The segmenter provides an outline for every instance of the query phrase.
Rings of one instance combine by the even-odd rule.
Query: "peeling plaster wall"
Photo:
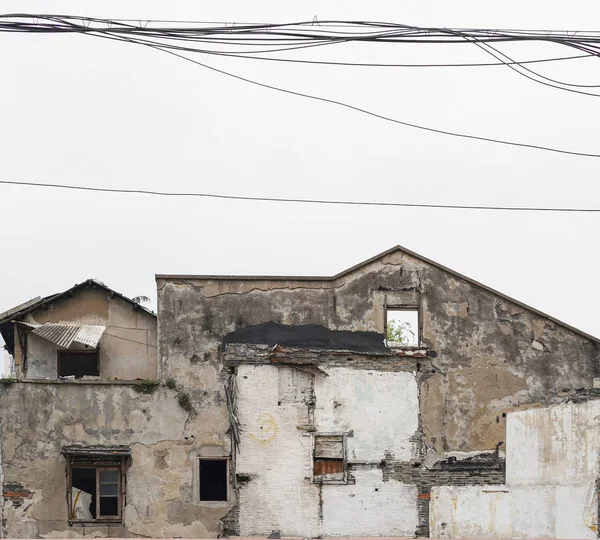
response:
[[[566,403],[545,408],[536,408],[512,413],[508,416],[507,427],[507,484],[513,486],[546,484],[561,486],[586,484],[596,481],[599,475],[600,441],[600,400],[594,400],[582,403]]]
[[[437,537],[458,538],[488,537],[493,538],[598,538],[598,509],[597,488],[600,448],[600,401],[596,400],[580,404],[566,403],[549,407],[520,411],[509,414],[507,424],[507,486],[444,486],[432,489],[430,518],[432,535]]]
[[[420,394],[422,422],[425,443],[437,454],[491,450],[505,438],[505,424],[502,414],[530,403],[549,403],[561,391],[592,388],[594,377],[600,377],[600,351],[597,343],[440,268],[399,250],[332,281],[204,279],[158,279],[160,330],[160,356],[164,373],[190,381],[191,386],[203,386],[205,366],[211,365],[219,372],[218,350],[225,336],[239,328],[271,322],[293,325],[316,324],[334,330],[379,332],[383,341],[385,306],[414,305],[420,308],[423,343],[436,353],[435,364],[437,372],[422,384]]]
[[[414,444],[411,440],[418,428],[418,390],[414,374],[406,372],[393,373],[369,370],[359,370],[340,368],[325,369],[329,377],[316,377],[315,386],[316,401],[315,418],[315,425],[321,432],[353,431],[355,436],[347,438],[348,458],[352,461],[378,462],[386,458],[407,461],[416,455]]]
[[[200,538],[215,537],[228,508],[216,508],[200,504],[193,488],[193,460],[204,445],[214,445],[223,448],[223,453],[229,454],[229,437],[190,430],[190,414],[179,407],[175,390],[160,388],[151,396],[136,392],[131,385],[64,383],[47,384],[16,383],[1,387],[0,406],[3,428],[3,447],[2,460],[5,490],[3,509],[5,536],[18,538],[99,536],[122,537],[138,536]],[[132,456],[131,464],[126,472],[126,504],[123,525],[68,525],[66,459],[61,454],[62,445],[130,445]],[[217,419],[205,415],[203,420],[222,434],[227,429]],[[25,496],[20,498],[6,494],[6,485],[16,485]]]
[[[238,478],[243,479],[239,484],[240,532],[241,536],[266,535],[277,529],[285,536],[329,536],[360,535],[413,536],[418,524],[416,504],[417,487],[384,478],[378,464],[388,456],[409,457],[413,454],[411,438],[418,427],[418,402],[416,381],[413,374],[405,372],[382,372],[341,368],[326,369],[327,375],[302,372],[290,367],[256,366],[238,366],[237,373],[239,418],[242,436],[236,466]],[[313,448],[313,433],[351,432],[347,439],[347,458],[350,466],[356,463],[357,467],[352,473],[353,481],[347,485],[318,485],[312,482]],[[306,381],[314,379],[314,399],[310,392],[297,392],[298,388],[310,388]],[[315,397],[316,405],[313,423],[311,412]],[[287,384],[296,376],[296,385]]]
[[[555,538],[559,539],[580,538],[593,539],[597,538],[598,506],[594,485],[561,486],[557,485],[508,487],[488,485],[463,487],[449,486],[436,487],[432,489],[430,517],[431,521],[431,536],[438,538]]]
[[[240,388],[238,414],[244,428],[239,454],[233,456],[238,477],[231,480],[240,500],[227,519],[230,534],[267,534],[278,528],[285,534],[346,534],[429,535],[429,489],[444,483],[466,485],[496,484],[505,480],[504,462],[495,451],[506,439],[506,414],[534,404],[546,405],[564,399],[564,395],[592,391],[594,378],[600,376],[600,350],[597,342],[427,261],[398,250],[333,279],[257,279],[173,277],[157,279],[159,320],[159,369],[163,380],[171,379],[188,394],[198,416],[190,420],[189,428],[221,437],[230,428],[224,387],[233,369]],[[357,479],[356,486],[324,486],[320,495],[310,480],[311,434],[295,428],[311,422],[309,407],[300,395],[277,400],[282,387],[301,387],[306,381],[300,376],[276,382],[266,367],[256,367],[255,350],[232,365],[224,362],[224,345],[252,332],[234,332],[271,323],[287,325],[291,332],[300,325],[317,325],[331,331],[378,333],[383,343],[387,306],[416,306],[420,312],[421,345],[430,350],[426,361],[414,364],[417,382],[399,381],[392,391],[386,381],[395,370],[387,357],[349,355],[348,364],[377,372],[373,393],[360,403],[355,372],[341,369],[339,378],[316,376],[314,421],[332,429],[355,429],[363,438],[348,438],[349,459],[380,460],[390,450],[381,472],[386,487],[375,492],[373,470],[355,465],[351,472]],[[388,399],[396,411],[410,406],[418,399],[417,417],[391,417],[386,432],[363,411],[390,413]],[[462,470],[440,469],[437,464],[448,457],[473,458],[487,451],[488,465]],[[352,505],[361,500],[372,530],[359,528]],[[379,506],[374,500],[403,510],[373,517]],[[328,499],[345,508],[339,519],[326,508]],[[238,373],[246,368],[256,381],[252,389]],[[221,419],[219,428],[200,421],[205,414]],[[286,444],[259,441],[270,430],[276,430],[275,439]],[[343,358],[334,358],[335,369],[343,366]],[[317,366],[329,373],[328,359]],[[334,394],[344,407],[333,407]]]
[[[132,305],[117,297],[110,298],[104,290],[92,288],[80,289],[73,297],[66,297],[44,309],[33,312],[26,317],[27,322],[41,324],[47,322],[99,325],[107,327],[99,343],[100,357],[100,377],[104,379],[157,379],[157,322],[155,317],[142,310],[135,310]],[[26,373],[26,379],[57,379],[57,358],[60,348],[49,341],[28,332],[28,369]],[[22,366],[22,352],[15,334],[15,357]],[[87,350],[74,344],[69,350]]]

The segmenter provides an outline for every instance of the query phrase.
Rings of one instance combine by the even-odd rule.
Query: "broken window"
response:
[[[76,378],[80,378],[84,376],[99,376],[99,351],[95,349],[93,350],[79,350],[75,351],[67,350],[58,352],[58,377],[68,377],[73,376]]]
[[[225,458],[218,459],[214,458],[207,459],[199,458],[199,501],[227,501],[228,495],[229,461]]]
[[[71,466],[71,521],[120,521],[121,517],[122,497],[121,470],[119,466],[92,466],[84,464]]]
[[[418,347],[420,342],[419,327],[419,313],[418,308],[403,307],[401,308],[388,308],[386,314],[386,343],[388,347]]]
[[[337,483],[346,481],[345,441],[344,435],[315,435],[314,442],[313,482],[317,483]]]
[[[69,517],[69,522],[105,522],[116,523],[121,522],[122,516],[125,479],[125,462],[131,457],[130,448],[123,446],[67,446],[61,449],[68,462],[67,466]]]

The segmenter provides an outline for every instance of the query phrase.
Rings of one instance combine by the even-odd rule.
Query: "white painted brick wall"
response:
[[[297,429],[297,424],[306,424],[306,406],[300,403],[283,403],[279,405],[279,385],[278,368],[269,366],[239,366],[238,371],[238,413],[241,426],[241,440],[237,463],[237,473],[248,474],[253,478],[248,484],[240,489],[240,532],[242,536],[267,535],[275,529],[287,536],[318,536],[318,492],[310,480],[311,472],[312,437]]]
[[[348,486],[323,485],[323,520],[321,534],[325,536],[368,536],[413,537],[416,529],[418,520],[416,504],[418,488],[395,481],[383,482],[380,470],[369,469],[355,472],[356,484]]]
[[[322,487],[322,519],[319,518],[319,487],[311,482],[313,435],[297,428],[307,423],[307,407],[301,400],[303,393],[296,401],[280,398],[294,376],[290,372],[293,368],[269,366],[239,366],[238,371],[238,413],[242,431],[240,449],[237,460],[237,473],[251,476],[250,481],[240,487],[240,532],[241,536],[266,535],[277,529],[285,536],[413,536],[418,522],[416,506],[417,488],[394,481],[383,483],[380,469],[362,469],[357,471],[355,485],[326,485]],[[316,424],[318,431],[326,432],[355,430],[354,437],[348,438],[348,460],[380,462],[388,451],[401,459],[411,458],[412,446],[408,440],[417,429],[418,399],[415,377],[409,373],[388,373],[336,368],[328,370],[329,377],[316,376],[315,391],[317,398]],[[301,376],[301,388],[307,388],[305,377]]]

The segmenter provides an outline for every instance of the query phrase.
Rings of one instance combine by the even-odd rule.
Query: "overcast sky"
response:
[[[261,196],[459,204],[546,206],[600,206],[599,159],[581,158],[451,138],[410,129],[329,105],[256,88],[154,50],[82,36],[0,35],[1,64],[0,177],[10,180]],[[600,335],[600,256],[596,247],[600,214],[558,214],[319,206],[83,193],[0,185],[0,312],[38,295],[55,293],[93,276],[123,294],[155,297],[154,273],[332,275],[398,243],[596,335]],[[260,81],[340,100],[403,120],[438,128],[600,154],[600,102],[595,98],[564,92],[536,84],[503,67],[424,69],[389,69],[307,66],[211,57],[201,61]],[[376,20],[427,26],[589,30],[600,18],[600,4],[595,1],[509,0],[501,2],[425,0],[394,2],[330,1],[133,2],[99,1],[77,2],[4,0],[0,11],[56,13],[143,19],[186,19],[231,22],[277,22],[319,19]],[[338,46],[293,56],[297,58],[390,62],[490,62],[490,58],[474,46]],[[544,74],[586,84],[600,84],[600,59],[535,65]],[[574,54],[557,46],[508,44],[502,49],[522,60]]]

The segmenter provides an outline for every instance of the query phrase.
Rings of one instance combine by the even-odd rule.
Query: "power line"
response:
[[[272,90],[300,97],[332,104],[352,110],[386,121],[412,128],[444,135],[505,145],[509,146],[520,147],[582,157],[600,158],[600,154],[572,151],[546,146],[505,140],[456,132],[434,128],[397,119],[337,100],[304,93],[256,81],[203,63],[159,46],[145,43],[145,45],[193,63],[210,70],[247,83]]]
[[[218,73],[261,87],[296,96],[332,104],[346,108],[380,119],[408,127],[449,136],[477,140],[510,146],[520,147],[582,157],[600,158],[600,154],[571,151],[547,146],[512,141],[443,130],[399,120],[359,107],[336,100],[295,91],[249,79],[195,60],[173,51],[159,43],[121,36],[101,35],[85,34],[94,37],[100,37],[113,40],[128,42],[149,47],[177,57]]]
[[[408,25],[389,23],[357,21],[325,21],[317,23],[319,29],[309,22],[221,27],[150,28],[141,25],[137,26],[116,20],[55,15],[0,14],[0,31],[13,32],[75,33],[147,46],[190,62],[210,70],[247,83],[275,91],[339,106],[386,121],[412,128],[444,135],[505,145],[546,151],[574,156],[599,158],[600,154],[574,151],[534,144],[518,142],[439,129],[397,119],[340,101],[267,84],[232,73],[192,59],[174,51],[180,51],[219,55],[229,55],[244,58],[243,54],[186,47],[152,40],[148,36],[160,39],[234,45],[254,45],[258,42],[276,43],[279,48],[262,52],[268,52],[352,42],[415,43],[465,43],[474,44],[521,75],[538,83],[568,91],[598,97],[599,95],[563,87],[530,76],[515,67],[519,67],[543,79],[551,80],[567,86],[580,86],[547,78],[527,68],[493,47],[490,43],[539,41],[569,46],[594,56],[600,55],[600,32],[539,31],[433,28],[424,28]],[[328,32],[325,28],[329,24],[344,24],[354,28],[367,29],[363,32]],[[33,23],[13,19],[33,18]],[[499,55],[505,56],[510,62],[505,61]],[[38,23],[37,18],[48,22]],[[310,30],[303,29],[310,24]]]
[[[594,58],[597,56],[592,54],[575,55],[571,56],[508,62],[470,63],[452,63],[438,64],[434,63],[420,64],[400,64],[396,63],[354,62],[324,61],[283,58],[279,57],[253,56],[255,55],[244,53],[231,53],[219,51],[201,51],[192,49],[188,52],[198,52],[206,54],[213,54],[217,56],[222,56],[254,60],[268,61],[288,63],[356,67],[391,68],[441,68],[450,67],[454,68],[469,67],[485,67],[529,64],[546,63],[586,58]],[[273,50],[269,52],[277,52]]]
[[[560,81],[544,76],[514,60],[509,56],[488,43],[480,43],[472,40],[465,36],[466,41],[475,45],[485,52],[501,62],[505,62],[505,65],[513,71],[522,76],[539,84],[565,91],[593,97],[600,97],[600,94],[592,93],[574,89],[575,88],[566,88],[562,86],[577,87],[598,88],[600,85],[581,85]],[[535,76],[533,77],[521,71],[518,67]],[[535,77],[547,80],[551,83],[536,79]],[[508,62],[504,61],[502,57],[506,58]]]
[[[356,206],[420,208],[441,209],[472,210],[497,211],[582,213],[600,213],[600,208],[537,207],[523,207],[473,205],[439,204],[387,202],[310,199],[246,196],[193,192],[169,192],[150,190],[114,188],[106,188],[87,186],[47,183],[0,180],[0,185],[12,185],[70,190],[124,194],[132,194],[165,197],[189,197],[245,201],[333,205]]]

